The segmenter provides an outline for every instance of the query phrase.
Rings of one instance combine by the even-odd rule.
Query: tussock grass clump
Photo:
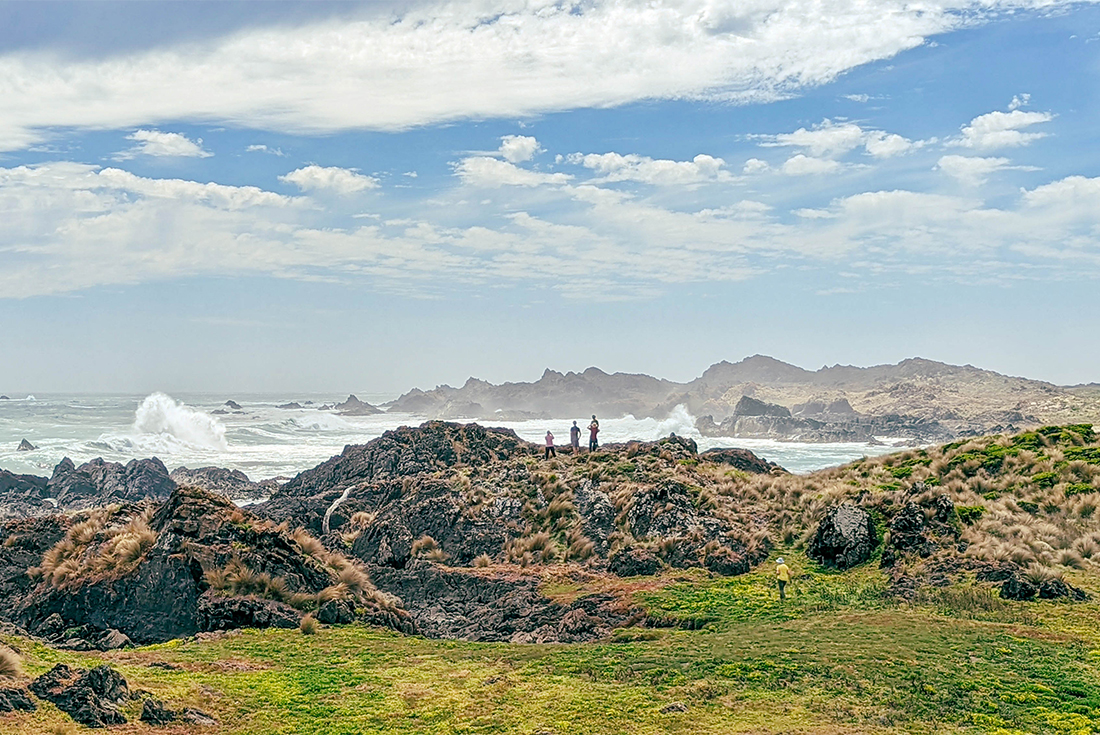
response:
[[[119,526],[115,517],[119,510],[118,505],[95,511],[71,526],[64,537],[44,554],[40,566],[28,572],[56,587],[75,587],[87,583],[124,576],[134,570],[157,541],[157,535],[148,525],[152,515],[152,507],[129,517]]]
[[[0,679],[15,679],[19,678],[23,675],[21,659],[17,653],[6,646],[0,645]]]
[[[299,625],[300,632],[304,635],[313,635],[317,633],[319,629],[319,623],[315,617],[311,614],[306,614],[301,619]]]

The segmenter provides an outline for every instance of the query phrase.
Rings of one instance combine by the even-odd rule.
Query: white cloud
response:
[[[962,135],[951,142],[955,145],[982,150],[1025,146],[1048,135],[1042,132],[1023,132],[1026,128],[1053,120],[1053,114],[1042,112],[1027,112],[1013,108],[1010,112],[994,111],[975,118],[967,125],[962,127]]]
[[[670,208],[625,191],[588,184],[573,186],[560,177],[539,193],[540,211],[514,206],[501,191],[502,214],[472,226],[452,226],[438,220],[449,208],[423,205],[416,216],[360,217],[361,227],[338,229],[316,202],[248,187],[140,177],[123,170],[68,163],[0,168],[0,210],[7,215],[0,233],[0,295],[19,297],[206,274],[254,274],[297,279],[368,279],[380,288],[420,292],[447,284],[532,282],[561,289],[566,295],[644,298],[662,284],[737,281],[777,267],[830,265],[869,277],[889,271],[920,272],[923,278],[949,278],[973,282],[1020,277],[1041,270],[1045,277],[1100,277],[1100,178],[1070,177],[1039,186],[993,208],[974,198],[908,191],[867,191],[789,213],[750,199],[692,210]],[[498,168],[480,180],[502,185],[502,179],[559,176],[522,169],[499,159],[484,157]],[[458,186],[453,196],[469,196]]]
[[[286,154],[278,148],[272,148],[264,144],[253,144],[246,147],[246,152],[263,152],[282,157],[285,157]]]
[[[765,145],[797,147],[803,148],[815,157],[843,155],[864,143],[865,133],[859,126],[853,123],[836,123],[826,118],[822,123],[816,125],[811,129],[801,128],[792,133],[785,133],[774,136],[774,141]]]
[[[665,159],[655,159],[634,154],[621,154],[612,152],[603,154],[572,154],[565,158],[569,163],[591,169],[601,177],[600,181],[612,182],[621,181],[635,181],[656,186],[671,186],[696,184],[708,181],[725,180],[732,178],[724,168],[725,160],[704,154],[696,155],[691,161],[677,161]]]
[[[796,154],[783,163],[781,170],[784,174],[795,176],[812,175],[835,172],[841,168],[841,164],[834,160],[811,157],[801,154]]]
[[[743,173],[747,175],[757,174],[765,172],[770,169],[770,165],[765,161],[755,158],[751,158],[745,161],[743,168]]]
[[[485,156],[475,156],[464,159],[455,165],[455,172],[464,182],[473,186],[485,188],[496,188],[503,186],[535,187],[545,185],[560,185],[568,182],[574,177],[561,173],[546,173],[520,168],[509,162]]]
[[[155,157],[188,157],[205,158],[214,155],[202,148],[202,139],[192,141],[182,134],[155,130],[140,129],[125,137],[129,140],[135,141],[136,145],[129,149],[116,154],[116,158],[123,160],[130,159],[138,155],[143,155]]]
[[[809,129],[800,128],[792,133],[784,133],[772,136],[764,136],[761,145],[768,147],[799,147],[815,158],[838,158],[862,146],[867,154],[877,158],[886,158],[896,156],[935,141],[913,141],[899,135],[877,130],[866,130],[851,122],[836,122],[826,119]]]
[[[955,155],[948,155],[940,158],[935,168],[957,179],[966,185],[977,186],[985,183],[990,174],[1003,170],[1014,170],[1035,171],[1040,169],[1029,166],[1010,165],[1010,160],[1003,157],[971,157]]]
[[[865,94],[849,94],[843,95],[843,98],[853,102],[864,103],[868,102],[871,98],[869,95],[864,93]]]
[[[922,142],[916,143],[897,134],[890,134],[879,131],[872,131],[867,134],[864,145],[868,154],[877,158],[888,158],[905,153],[924,143]]]
[[[741,2],[737,0],[590,0],[582,3],[547,0],[466,3],[426,0],[404,8],[381,2],[371,18],[249,29],[209,42],[115,54],[107,58],[79,58],[20,50],[0,56],[0,146],[17,149],[38,142],[56,128],[116,128],[148,126],[167,120],[199,121],[295,132],[320,132],[359,129],[393,130],[460,119],[521,117],[559,110],[620,105],[641,100],[688,99],[751,101],[775,99],[830,81],[852,68],[920,46],[928,37],[980,21],[1005,9],[1067,5],[1069,0],[960,0],[947,4],[905,4],[890,0],[839,0],[825,5],[811,0]]]
[[[534,156],[543,151],[536,138],[528,136],[509,135],[502,137],[499,152],[506,161],[513,163],[519,163],[531,160]]]
[[[319,191],[328,190],[342,195],[346,195],[379,187],[378,179],[358,173],[354,170],[337,167],[323,167],[316,165],[307,165],[279,177],[280,181],[293,184],[303,191]]]

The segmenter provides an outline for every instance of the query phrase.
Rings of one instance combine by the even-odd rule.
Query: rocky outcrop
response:
[[[87,727],[96,728],[125,724],[126,719],[116,706],[129,698],[129,689],[126,681],[118,672],[106,665],[89,670],[72,668],[64,664],[57,664],[51,670],[34,680],[29,688],[38,698],[51,702],[78,723]]]
[[[216,467],[204,467],[193,469],[181,467],[171,471],[170,477],[177,485],[197,487],[226,496],[232,499],[255,499],[268,497],[279,488],[278,483],[273,480],[267,480],[260,482],[253,482],[243,472]]]
[[[126,465],[95,459],[78,466],[68,458],[62,459],[55,468],[50,478],[13,474],[0,469],[0,519],[41,516],[61,510],[81,510],[114,504],[166,499],[177,486],[160,460],[155,458],[130,460]]]
[[[242,406],[233,400],[227,400],[223,405],[227,408],[232,409],[230,410],[238,411],[242,410]]]
[[[460,424],[441,422],[429,422],[418,428],[403,427],[386,433],[365,445],[350,445],[339,455],[306,472],[301,473],[281,488],[278,497],[308,496],[361,483],[410,476],[461,465],[475,466],[512,456],[517,453],[532,454],[533,446],[522,440],[511,430],[482,427],[476,424]]]
[[[712,416],[703,416],[696,421],[696,429],[705,436],[763,438],[809,442],[854,442],[863,443],[875,441],[876,436],[903,437],[914,442],[929,442],[948,441],[957,435],[935,420],[893,415],[875,417],[839,414],[833,415],[823,413],[815,417],[762,415],[733,415],[716,424]]]
[[[735,406],[732,414],[737,417],[755,417],[762,416],[784,418],[791,418],[791,412],[788,408],[775,404],[765,402],[751,397],[747,395],[742,395]]]
[[[97,558],[109,540],[126,531],[140,507],[121,507],[112,513],[38,520],[48,538],[64,540],[56,559],[42,569],[42,580],[32,586],[28,580],[4,578],[22,563],[24,579],[28,567],[42,563],[44,542],[32,539],[0,547],[0,553],[12,563],[0,566],[0,613],[38,635],[79,648],[101,648],[127,640],[144,644],[234,627],[285,627],[297,624],[302,613],[282,602],[315,599],[323,590],[335,586],[341,570],[355,565],[326,551],[317,558],[292,535],[241,510],[221,496],[185,486],[156,508],[134,549],[141,555],[124,565],[110,557]],[[401,625],[401,609],[385,609],[385,615],[374,615],[371,601],[356,603],[373,623]],[[55,575],[53,565],[64,563],[66,553],[72,557],[72,568]],[[66,531],[80,523],[82,542],[66,536]],[[369,581],[350,570],[352,583],[369,588]],[[7,527],[9,535],[33,531],[24,520],[22,529]],[[28,552],[20,550],[20,543],[28,544]]]
[[[703,452],[700,456],[701,459],[731,466],[738,470],[752,474],[763,474],[778,473],[785,474],[786,470],[777,464],[760,457],[750,450],[741,448],[713,448]]]
[[[177,488],[163,463],[156,457],[149,459],[132,460],[124,465],[97,459],[92,460],[77,467],[66,457],[56,466],[44,492],[56,500],[60,508],[79,509],[104,505],[115,502],[135,502],[165,499]]]
[[[829,510],[819,524],[809,544],[807,551],[809,556],[825,566],[841,569],[847,569],[867,561],[871,556],[879,543],[873,521],[869,513],[865,510],[851,503],[844,503]]]
[[[17,447],[17,451],[21,452],[34,451],[38,448],[30,442],[24,438]]]
[[[20,687],[9,687],[0,687],[0,714],[19,711],[31,712],[36,711],[37,707],[31,698],[27,689]]]
[[[378,587],[401,598],[420,632],[429,637],[462,639],[476,641],[551,642],[576,642],[598,640],[609,635],[611,629],[641,619],[643,613],[636,609],[623,609],[618,600],[605,595],[587,596],[567,605],[551,601],[538,592],[541,581],[537,576],[505,572],[449,569],[438,565],[419,562],[407,569],[371,568],[372,578]]]
[[[334,410],[338,415],[349,416],[364,416],[384,413],[381,409],[360,400],[353,393],[345,401],[334,406]]]

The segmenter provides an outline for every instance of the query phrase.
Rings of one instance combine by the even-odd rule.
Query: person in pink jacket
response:
[[[545,439],[545,459],[548,459],[552,457],[556,457],[553,434],[548,429]]]

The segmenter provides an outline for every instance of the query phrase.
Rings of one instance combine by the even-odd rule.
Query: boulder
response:
[[[177,717],[176,713],[170,709],[166,707],[162,701],[154,698],[149,698],[144,700],[141,714],[139,718],[141,721],[154,726],[167,725],[175,721]]]
[[[345,624],[353,622],[355,618],[355,611],[353,605],[349,602],[345,600],[329,600],[321,605],[318,609],[316,615],[317,620],[325,625]]]
[[[650,551],[639,547],[621,550],[609,558],[608,569],[614,574],[621,577],[642,576],[654,575],[660,567],[659,559]]]
[[[227,400],[223,405],[228,408],[234,410],[241,410],[241,406],[236,402],[232,400]]]
[[[199,600],[198,609],[198,626],[200,630],[207,631],[229,630],[241,628],[294,628],[298,626],[301,618],[301,613],[288,605],[272,600],[238,596],[222,597],[207,591]]]
[[[1000,597],[1012,600],[1028,600],[1034,598],[1038,593],[1038,587],[1019,575],[1013,575],[1004,581],[1000,590]]]
[[[125,718],[115,705],[129,698],[128,685],[119,673],[105,664],[90,670],[73,669],[64,664],[57,664],[54,668],[33,681],[29,688],[38,697],[52,703],[81,725],[96,728],[127,723]]]
[[[291,403],[282,404],[275,407],[281,409],[285,409],[289,410],[294,409],[302,409],[303,407],[302,405],[296,402],[289,402]]]
[[[786,474],[786,470],[777,464],[760,457],[748,449],[738,448],[713,448],[705,451],[700,455],[700,459],[732,466],[738,470],[752,474],[765,474],[776,472]]]
[[[132,460],[125,465],[106,461],[97,458],[77,467],[70,459],[64,458],[56,467],[44,490],[44,495],[56,499],[59,509],[81,509],[104,506],[114,503],[166,499],[176,488],[176,483],[172,481],[164,464],[157,458]]]
[[[879,543],[871,516],[867,511],[851,503],[844,503],[829,510],[818,526],[809,544],[808,555],[825,566],[841,569],[848,569],[868,560]]]
[[[28,451],[35,451],[37,447],[24,438],[17,447],[17,451],[23,452]]]
[[[723,576],[734,576],[747,573],[750,569],[749,561],[741,554],[737,553],[726,547],[721,547],[715,551],[707,554],[704,566],[710,571]]]

